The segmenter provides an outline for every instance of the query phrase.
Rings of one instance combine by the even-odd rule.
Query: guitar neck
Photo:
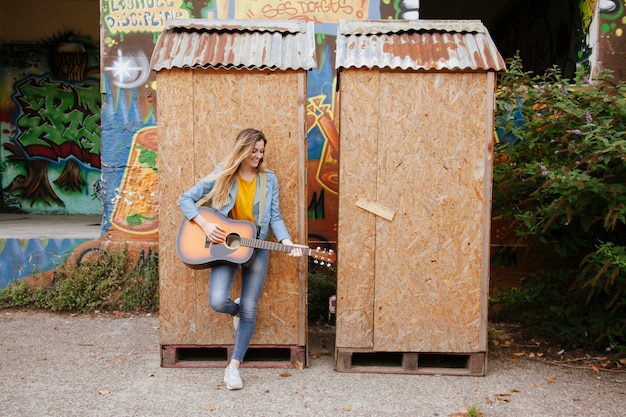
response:
[[[260,249],[264,249],[289,253],[292,250],[293,246],[283,244],[275,242],[249,238],[240,238],[240,244],[244,246],[249,247]],[[302,250],[305,255],[310,255],[312,249],[303,247]]]

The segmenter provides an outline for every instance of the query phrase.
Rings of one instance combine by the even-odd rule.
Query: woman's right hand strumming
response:
[[[203,229],[208,239],[213,243],[223,243],[226,236],[225,231],[219,224],[215,223],[208,222],[205,218],[199,215],[192,220],[195,222]]]

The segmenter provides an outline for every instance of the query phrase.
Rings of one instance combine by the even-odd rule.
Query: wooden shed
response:
[[[305,118],[307,71],[316,66],[313,24],[302,21],[242,21],[197,19],[169,21],[159,37],[152,57],[151,66],[156,72],[158,95],[157,115],[159,144],[158,158],[159,186],[160,339],[163,366],[224,366],[230,358],[235,335],[232,318],[212,311],[208,305],[208,289],[211,269],[192,268],[177,258],[176,239],[183,217],[178,204],[178,197],[222,161],[241,128],[253,127],[262,130],[268,139],[265,157],[279,178],[281,211],[294,242],[306,244],[307,234],[306,204],[307,151]],[[289,258],[286,253],[274,252],[270,257],[269,271],[259,306],[256,330],[243,366],[289,367],[305,365],[307,325],[307,258]],[[238,297],[240,283],[237,279],[232,299]]]
[[[435,373],[484,375],[486,368],[493,118],[496,72],[505,69],[505,64],[481,21],[418,21],[341,21],[338,27],[336,64],[339,75],[340,107],[340,145],[337,290],[336,368],[340,371],[363,372]]]

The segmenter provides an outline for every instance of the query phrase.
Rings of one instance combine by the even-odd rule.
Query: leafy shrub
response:
[[[519,238],[530,240],[558,265],[566,267],[555,273],[545,273],[535,276],[502,300],[516,306],[531,305],[541,311],[543,324],[550,332],[559,327],[564,331],[557,333],[570,344],[605,346],[612,343],[626,348],[625,332],[626,328],[626,258],[624,254],[626,241],[626,84],[613,82],[610,73],[603,73],[591,82],[580,69],[573,80],[564,79],[557,67],[540,76],[525,72],[518,58],[509,63],[509,71],[500,79],[496,105],[496,128],[508,138],[496,146],[496,162],[494,169],[493,210],[509,221],[512,229]]]
[[[123,310],[133,310],[137,309],[151,311],[158,310],[159,304],[158,255],[149,252],[146,260],[142,255],[139,263],[129,275],[126,281],[123,293],[122,306]]]
[[[0,292],[0,308],[13,308],[28,307],[32,305],[36,305],[38,300],[40,299],[42,295],[41,291],[36,291],[38,289],[19,281],[3,288]]]
[[[20,281],[7,286],[0,290],[0,308],[18,308],[23,307],[49,309],[55,311],[67,311],[89,313],[99,309],[120,309],[128,311],[140,310],[153,311],[158,309],[158,256],[149,255],[147,260],[141,257],[138,265],[131,269],[129,254],[124,249],[110,253],[100,252],[98,256],[82,262],[78,265],[66,265],[57,270],[52,284],[45,288],[32,286]]]
[[[308,278],[308,319],[309,323],[322,322],[329,322],[329,298],[336,293],[336,274],[333,269],[325,268],[320,268],[310,267]]]

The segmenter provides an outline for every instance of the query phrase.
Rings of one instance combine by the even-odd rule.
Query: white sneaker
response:
[[[235,331],[237,331],[239,323],[240,318],[239,315],[235,315],[234,317],[233,315],[233,323]],[[234,303],[238,304],[239,306],[240,302],[240,298],[238,298],[234,300]]]
[[[242,388],[243,384],[240,376],[239,371],[236,367],[232,366],[228,366],[225,370],[224,377],[224,381],[226,384],[227,389],[232,390],[237,390]]]

